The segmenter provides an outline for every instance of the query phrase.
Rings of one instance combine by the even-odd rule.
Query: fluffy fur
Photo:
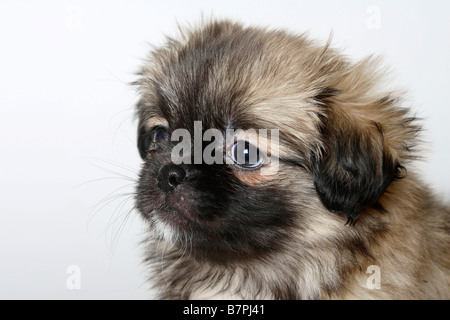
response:
[[[145,63],[136,82],[141,98],[136,110],[139,118],[139,148],[144,161],[137,189],[136,206],[150,226],[147,259],[152,269],[151,279],[163,299],[237,298],[254,299],[450,299],[450,210],[435,199],[409,166],[417,156],[419,125],[408,109],[401,106],[401,96],[396,92],[382,89],[383,74],[375,57],[354,63],[327,44],[316,43],[305,36],[245,26],[227,21],[212,21],[200,27],[182,31],[179,39],[169,39],[163,47],[154,49]],[[174,129],[186,128],[193,134],[193,121],[202,121],[203,128],[230,129],[280,129],[279,171],[276,175],[262,176],[258,170],[244,170],[233,165],[180,165],[185,175],[173,191],[157,186],[161,168],[170,164],[170,153],[174,143],[169,138]],[[368,289],[366,268],[377,265],[381,272],[381,289]],[[166,138],[159,133],[157,147],[149,149],[158,124],[167,128]]]

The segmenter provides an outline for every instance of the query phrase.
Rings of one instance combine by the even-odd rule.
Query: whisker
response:
[[[120,177],[122,177],[128,179],[133,179],[131,178],[130,177],[115,171],[111,170],[112,169],[107,169],[94,164],[92,164],[93,166],[102,170],[108,173],[119,176]]]
[[[91,208],[91,211],[88,217],[87,224],[91,223],[93,218],[101,211],[106,207],[115,201],[123,197],[127,197],[135,194],[134,193],[125,193],[117,194],[118,191],[125,188],[127,188],[132,184],[128,184],[120,187],[115,190],[106,196],[95,205]]]
[[[123,214],[121,211],[123,208],[123,207],[129,200],[132,195],[133,194],[129,194],[127,197],[123,196],[123,198],[119,204],[113,212],[109,217],[107,225],[106,232],[118,221],[118,219],[120,219]]]
[[[133,200],[136,195],[134,186],[137,184],[138,171],[126,165],[110,159],[88,158],[96,162],[90,164],[96,168],[111,175],[90,180],[77,185],[75,188],[79,188],[88,184],[105,182],[110,181],[126,181],[127,183],[114,188],[109,192],[100,200],[92,206],[88,216],[86,227],[89,227],[93,220],[100,212],[104,212],[107,207],[114,206],[114,210],[108,212],[108,218],[103,232],[107,244],[111,252],[111,262],[117,248],[121,234],[129,223],[132,213],[136,208]]]
[[[107,79],[109,78],[103,79],[99,79],[99,81],[116,81],[125,85],[129,85],[127,84],[129,83],[123,80],[104,65],[103,64],[102,68],[111,75],[115,79]]]
[[[130,194],[130,195],[123,199],[122,200],[113,212],[110,217],[107,228],[109,229],[110,228],[121,219],[123,219],[123,216],[128,214],[136,208],[134,206],[130,209],[128,211],[122,212],[123,209],[133,195],[134,194]]]
[[[109,180],[124,180],[129,181],[134,183],[136,182],[135,179],[131,178],[121,177],[102,177],[104,178],[99,178],[86,181],[75,186],[74,189],[77,189],[88,184],[90,184],[95,182],[99,182]]]
[[[134,139],[130,138],[126,132],[122,130],[122,125],[119,125],[115,131],[113,135],[113,140],[115,140],[118,134],[119,130],[128,141],[133,145],[136,143]],[[130,113],[129,115],[122,119],[121,123],[124,123],[128,121],[132,116]]]
[[[135,174],[138,174],[138,170],[137,170],[134,168],[118,162],[113,160],[108,159],[92,158],[92,157],[89,159],[99,161],[112,165],[128,171]]]
[[[128,211],[121,213],[115,220],[114,218],[114,223],[118,223],[116,222],[119,221],[119,217],[120,219],[119,226],[116,231],[112,234],[111,239],[111,251],[112,249],[111,256],[111,262],[112,260],[113,255],[114,256],[121,234],[125,228],[129,220],[132,215],[130,214],[135,208],[134,206],[127,210]],[[124,205],[128,202],[129,198],[127,198],[123,203],[120,210],[122,210]]]

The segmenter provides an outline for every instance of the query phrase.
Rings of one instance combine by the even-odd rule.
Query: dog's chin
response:
[[[145,215],[145,218],[149,220],[151,227],[154,231],[158,237],[172,244],[178,244],[182,237],[182,235],[186,235],[190,233],[193,227],[194,221],[189,217],[189,213],[179,210],[166,206],[158,206],[150,211],[149,214]]]
[[[166,207],[154,210],[153,213],[157,219],[169,225],[173,228],[177,230],[184,231],[188,232],[192,226],[193,222],[189,217],[188,212],[183,212],[177,211],[171,208]]]
[[[180,245],[180,234],[184,234],[184,231],[188,229],[190,222],[188,222],[186,218],[182,218],[180,215],[173,212],[169,212],[165,210],[155,209],[157,210],[152,211],[151,215],[149,218],[151,222],[150,224],[152,230],[156,236],[156,237],[169,243],[176,245]]]

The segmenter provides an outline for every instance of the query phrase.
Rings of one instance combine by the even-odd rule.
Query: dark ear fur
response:
[[[324,206],[331,211],[346,214],[348,218],[348,223],[354,223],[363,209],[375,204],[377,200],[393,180],[397,178],[401,167],[391,154],[383,135],[382,126],[375,122],[359,122],[352,118],[340,109],[329,110],[327,116],[323,118],[321,130],[324,147],[321,154],[312,154],[311,159],[314,182],[316,190]]]

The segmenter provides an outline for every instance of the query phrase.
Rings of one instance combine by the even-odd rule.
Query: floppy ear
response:
[[[311,155],[312,171],[316,190],[325,207],[331,211],[346,214],[348,218],[348,223],[354,223],[363,209],[375,204],[377,200],[393,180],[397,178],[401,167],[390,151],[383,134],[383,128],[378,122],[367,120],[359,120],[348,114],[342,109],[338,107],[328,109],[322,120],[321,132],[323,145],[320,155],[315,153]]]

